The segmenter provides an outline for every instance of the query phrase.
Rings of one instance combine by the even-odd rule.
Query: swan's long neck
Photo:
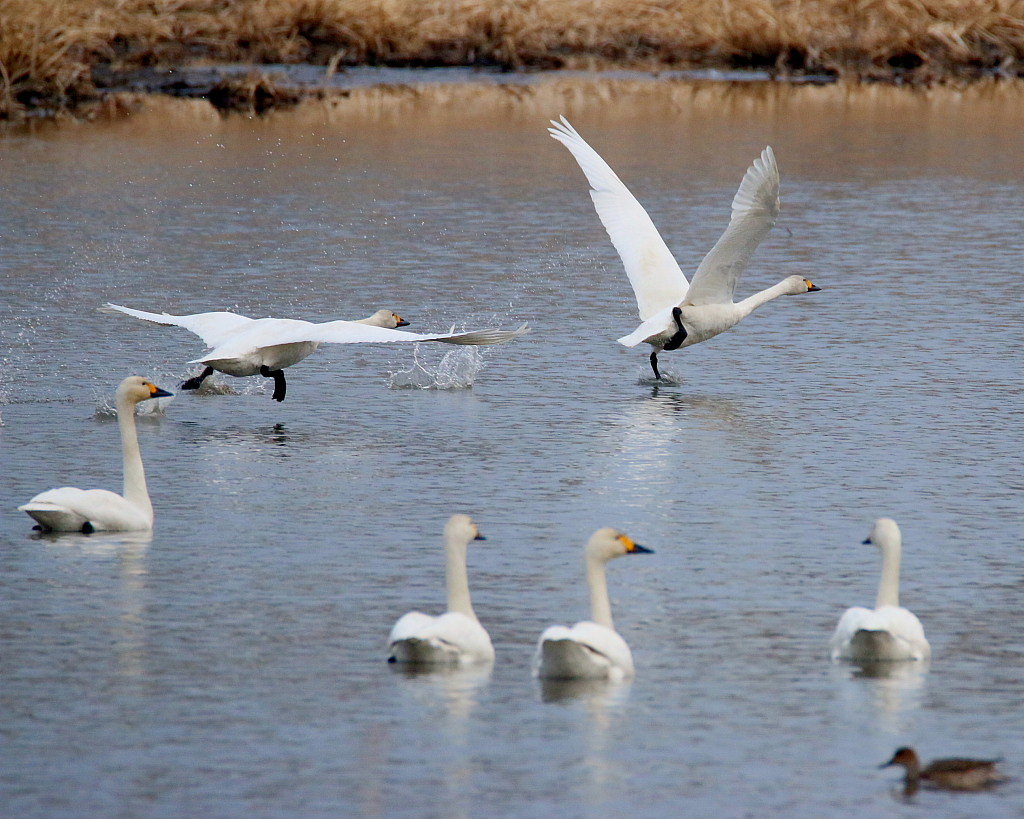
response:
[[[454,538],[449,538],[446,543],[446,580],[448,599],[448,611],[461,613],[476,620],[476,616],[471,604],[466,563],[467,548],[468,544],[460,539]]]
[[[760,306],[781,296],[787,294],[788,282],[784,280],[775,285],[752,295],[736,303],[738,309],[740,314],[740,319],[744,318]]]
[[[586,559],[587,579],[591,597],[592,621],[598,624],[614,630],[606,579],[605,562],[599,558],[588,555]]]
[[[117,417],[121,436],[123,457],[123,495],[128,501],[145,510],[148,515],[152,518],[152,505],[148,494],[143,464],[137,435],[135,415],[135,404],[119,397],[116,402]]]
[[[901,557],[901,545],[898,541],[888,541],[882,544],[882,568],[881,577],[876,604],[876,608],[887,606],[899,607],[899,577]]]

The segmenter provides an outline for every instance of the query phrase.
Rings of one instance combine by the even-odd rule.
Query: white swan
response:
[[[550,626],[540,635],[534,661],[534,674],[545,679],[584,679],[605,678],[617,682],[634,675],[634,668],[631,652],[627,643],[614,629],[606,580],[605,566],[609,560],[629,554],[650,553],[654,551],[635,543],[624,533],[611,528],[602,528],[592,535],[585,548],[586,574],[590,592],[593,621],[580,621],[570,628],[562,626]]]
[[[400,662],[417,664],[450,664],[465,665],[494,661],[494,651],[488,633],[480,624],[471,605],[466,565],[467,546],[472,540],[486,540],[468,515],[456,514],[451,517],[445,526],[446,576],[448,610],[437,618],[417,611],[408,612],[396,622],[388,638],[388,662]]]
[[[125,531],[150,530],[153,523],[153,508],[148,494],[135,423],[135,406],[142,401],[172,394],[137,376],[123,379],[115,394],[115,404],[121,436],[123,456],[123,495],[100,489],[84,490],[72,487],[63,487],[42,492],[17,509],[25,512],[38,522],[38,528],[60,532]]]
[[[732,217],[726,230],[700,264],[689,283],[645,210],[597,152],[589,146],[563,116],[560,122],[553,121],[549,133],[572,153],[589,181],[594,205],[623,263],[635,293],[642,324],[632,333],[617,340],[629,348],[645,341],[654,348],[649,358],[656,378],[661,379],[657,361],[658,351],[679,349],[703,342],[735,326],[756,308],[780,296],[821,290],[807,279],[794,275],[735,304],[733,300],[736,284],[754,251],[772,228],[779,211],[779,172],[772,149],[767,146],[746,172],[732,203]]]
[[[863,543],[876,545],[882,552],[882,572],[875,609],[852,607],[843,614],[830,641],[830,654],[833,659],[848,659],[856,661],[923,660],[930,658],[931,650],[920,621],[913,613],[899,605],[899,576],[901,553],[901,533],[895,521],[887,517],[876,520],[870,535]]]
[[[506,342],[529,331],[526,323],[512,331],[484,330],[460,333],[434,334],[417,334],[394,329],[409,324],[391,311],[381,310],[364,320],[315,323],[301,320],[268,318],[254,319],[230,312],[212,312],[180,316],[152,313],[109,303],[99,309],[104,312],[119,312],[162,325],[183,327],[198,335],[210,349],[206,355],[190,362],[205,364],[202,374],[184,382],[182,389],[195,389],[215,370],[233,376],[244,377],[258,374],[275,380],[274,400],[283,401],[287,392],[283,370],[309,356],[323,343],[409,342],[432,341],[464,345],[488,345]]]

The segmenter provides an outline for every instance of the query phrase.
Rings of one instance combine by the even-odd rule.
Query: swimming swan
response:
[[[529,332],[526,323],[512,331],[487,330],[430,335],[405,332],[394,328],[409,324],[391,311],[382,310],[363,320],[316,323],[300,320],[267,318],[253,319],[230,312],[212,312],[180,316],[152,313],[109,303],[99,309],[103,312],[119,312],[162,325],[183,327],[198,335],[210,349],[206,355],[190,362],[205,364],[202,374],[184,382],[182,389],[195,389],[215,370],[233,376],[244,377],[258,374],[275,380],[274,400],[283,401],[286,394],[286,383],[283,370],[309,356],[323,343],[340,343],[436,341],[464,345],[488,345],[506,342]]]
[[[635,543],[624,533],[611,528],[602,528],[592,535],[585,548],[585,560],[587,579],[590,591],[593,621],[580,621],[570,628],[562,626],[550,626],[540,635],[534,661],[534,674],[543,679],[608,679],[618,682],[634,674],[633,660],[628,644],[614,629],[606,580],[605,565],[611,559],[631,554],[646,554],[654,551]]]
[[[466,665],[493,661],[495,655],[488,633],[480,624],[471,605],[466,566],[467,547],[472,540],[486,540],[471,518],[463,513],[451,516],[445,527],[446,577],[449,610],[436,618],[417,611],[406,613],[396,622],[388,638],[388,662],[394,663]]]
[[[876,545],[882,552],[882,572],[875,610],[853,606],[843,614],[830,641],[830,654],[833,659],[848,659],[856,661],[922,660],[930,658],[931,649],[919,620],[912,612],[899,606],[899,576],[901,553],[901,534],[896,522],[888,518],[881,518],[876,521],[870,534],[864,543]]]
[[[657,359],[658,351],[679,349],[703,342],[735,326],[756,308],[780,296],[799,294],[821,290],[807,279],[795,275],[734,304],[734,287],[757,247],[773,227],[779,211],[779,172],[772,149],[767,146],[746,172],[732,203],[732,217],[726,230],[696,270],[690,285],[646,211],[602,158],[582,138],[563,116],[560,122],[552,121],[548,132],[571,152],[590,182],[593,203],[623,263],[635,293],[642,323],[634,332],[617,340],[629,348],[645,341],[654,348],[649,359],[656,378],[661,379]]]
[[[84,490],[72,487],[52,489],[39,494],[17,509],[25,512],[38,522],[40,529],[60,532],[125,531],[148,530],[152,528],[154,514],[147,489],[135,422],[135,406],[143,400],[173,395],[137,375],[123,380],[115,393],[115,404],[121,436],[123,456],[123,495],[100,489]]]

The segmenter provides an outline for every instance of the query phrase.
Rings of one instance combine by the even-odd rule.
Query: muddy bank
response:
[[[1024,5],[1016,2],[965,3],[960,0],[829,0],[811,4],[790,0],[547,0],[179,0],[161,3],[150,0],[5,0],[0,5],[0,119],[11,121],[34,114],[83,113],[114,104],[108,98],[128,82],[136,91],[205,96],[222,109],[266,111],[307,97],[345,92],[333,83],[277,82],[268,65],[316,66],[324,77],[346,68],[480,68],[506,72],[549,70],[755,70],[779,79],[821,78],[920,86],[1024,75]],[[227,73],[211,83],[193,80],[199,66],[229,66],[240,63],[255,66],[259,73]],[[168,69],[180,75],[168,83],[159,75]]]

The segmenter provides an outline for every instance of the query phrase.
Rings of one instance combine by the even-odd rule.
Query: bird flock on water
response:
[[[617,341],[624,346],[651,345],[650,364],[655,380],[663,380],[657,355],[703,342],[734,327],[757,308],[781,296],[815,292],[821,289],[803,276],[789,276],[773,286],[736,302],[736,285],[756,249],[772,229],[779,214],[780,173],[773,150],[767,146],[748,168],[732,201],[730,223],[688,281],[644,208],[597,152],[564,117],[550,123],[549,134],[568,149],[586,176],[595,210],[623,264],[637,301],[640,325]],[[175,316],[109,303],[99,309],[190,331],[203,341],[208,351],[191,362],[203,368],[180,387],[195,390],[215,371],[236,377],[259,376],[274,380],[273,400],[284,401],[287,388],[284,371],[315,352],[321,344],[432,342],[460,345],[491,345],[509,342],[529,333],[529,327],[423,334],[400,330],[410,323],[386,308],[362,320],[319,322],[280,318],[255,319],[224,311]],[[534,651],[533,674],[544,679],[603,679],[618,683],[635,675],[631,649],[614,627],[605,568],[612,559],[654,552],[615,528],[600,528],[588,539],[583,551],[586,582],[590,592],[591,618],[569,626],[553,625],[542,631]],[[37,529],[53,532],[141,531],[151,529],[154,521],[135,423],[135,408],[140,402],[172,394],[147,380],[133,375],[117,386],[115,404],[121,438],[124,476],[122,494],[102,489],[57,488],[40,493],[19,508],[35,520]],[[432,668],[493,663],[495,651],[471,604],[467,569],[468,546],[485,538],[469,515],[454,514],[444,528],[447,610],[436,617],[412,610],[396,621],[387,639],[387,662]],[[918,617],[899,605],[899,576],[902,542],[900,529],[891,518],[879,518],[864,543],[878,547],[883,562],[875,608],[851,607],[841,617],[828,645],[831,659],[864,663],[925,662],[932,653]],[[908,795],[923,785],[951,790],[979,790],[1004,780],[992,759],[940,758],[923,767],[914,749],[903,746],[881,767],[902,766]]]

